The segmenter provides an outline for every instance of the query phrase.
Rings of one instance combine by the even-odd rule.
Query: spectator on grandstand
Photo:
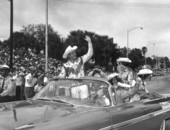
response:
[[[74,47],[68,46],[66,49],[63,55],[64,60],[65,59],[68,58],[68,61],[64,64],[61,72],[58,77],[61,78],[79,78],[85,76],[84,71],[84,64],[92,57],[93,53],[93,47],[91,42],[91,38],[88,36],[86,36],[85,39],[88,43],[88,52],[84,55],[80,57],[79,56],[78,58],[75,50],[77,49],[77,46],[72,46]]]
[[[47,74],[46,74],[44,78],[44,85],[46,86],[50,81]]]
[[[44,65],[45,63],[44,56],[45,58],[44,53],[36,53],[34,49],[27,49],[23,47],[19,48],[12,50],[14,51],[14,55],[13,60],[14,60],[14,64],[13,68],[20,72],[26,73],[27,68],[31,67],[29,66],[34,66],[35,68],[35,70],[39,70],[39,66],[43,66],[42,68],[44,71]],[[10,56],[9,53],[9,48],[6,46],[4,46],[0,45],[1,48],[0,53],[0,59],[2,59],[2,62],[5,63],[9,63]],[[56,65],[58,64],[58,61],[55,59],[51,58],[47,59],[49,60],[48,68],[49,68],[53,67],[55,71],[56,67],[58,69]]]
[[[31,66],[29,69],[29,73],[26,75],[25,80],[25,98],[27,99],[28,98],[32,98],[34,95],[34,87],[36,83],[35,72],[35,67]]]
[[[37,79],[37,83],[34,88],[34,92],[36,93],[40,91],[45,85],[44,81],[45,75],[46,74],[42,72],[41,75],[40,73]]]
[[[15,80],[16,84],[16,100],[23,100],[24,98],[24,73],[20,72],[16,78]]]

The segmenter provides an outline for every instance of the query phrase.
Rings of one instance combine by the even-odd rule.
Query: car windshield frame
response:
[[[98,107],[103,107],[114,106],[113,100],[111,94],[111,84],[105,80],[100,78],[99,78],[85,77],[87,78],[71,79],[54,79],[48,84],[39,92],[32,98],[35,100],[43,99],[52,101],[59,100],[65,103],[71,104],[75,106],[79,106]],[[108,104],[103,105],[99,105],[99,103],[95,103],[98,101],[92,102],[91,103],[91,98],[89,98],[89,96],[91,97],[91,93],[92,93],[90,84],[91,85],[95,85],[95,86],[97,90],[93,91],[96,92],[98,96],[99,95],[105,90],[107,94],[104,95],[104,96],[106,100],[108,97],[109,102],[109,106]],[[78,86],[81,90],[83,88],[82,92],[83,91],[85,91],[84,96],[83,94],[82,97],[77,97],[77,96],[74,92],[74,96],[72,95],[73,96],[68,95],[68,92],[73,94],[74,91],[77,91]],[[60,95],[60,91],[59,90],[63,91],[64,94],[67,94],[65,95]],[[70,91],[70,87],[71,89],[73,91]],[[88,94],[88,97],[87,97],[86,93]],[[87,88],[88,90],[86,90]],[[87,91],[89,92],[85,92]]]

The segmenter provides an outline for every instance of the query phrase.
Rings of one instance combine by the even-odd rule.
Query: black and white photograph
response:
[[[0,0],[0,130],[170,130],[170,14],[170,0]]]

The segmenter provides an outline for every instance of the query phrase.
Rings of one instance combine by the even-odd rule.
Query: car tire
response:
[[[160,127],[160,130],[170,130],[170,118],[167,118],[163,120]]]

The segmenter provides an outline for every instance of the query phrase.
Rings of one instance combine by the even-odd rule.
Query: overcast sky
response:
[[[127,30],[133,29],[135,27],[143,27],[143,31],[139,28],[133,30],[129,32],[129,48],[140,48],[146,46],[148,49],[147,55],[167,56],[170,58],[170,19],[169,11],[170,13],[170,0],[49,0],[49,22],[52,26],[62,37],[66,37],[69,33],[71,31],[79,29],[84,30],[91,31],[101,35],[107,35],[114,38],[114,42],[118,44],[121,48],[127,45]],[[29,24],[45,24],[45,7],[46,0],[14,0],[14,31],[19,31],[23,26],[27,26]],[[8,0],[0,0],[0,39],[8,39],[10,32],[10,4]]]

